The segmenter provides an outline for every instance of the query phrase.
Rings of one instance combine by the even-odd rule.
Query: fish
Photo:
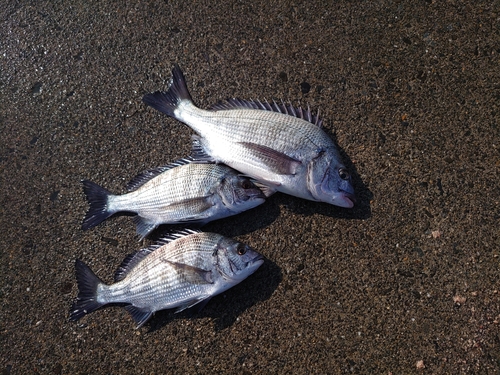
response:
[[[90,205],[82,224],[82,229],[87,230],[98,225],[111,216],[119,212],[127,212],[137,214],[134,218],[137,233],[141,239],[145,237],[158,226],[162,224],[196,224],[201,226],[211,221],[237,214],[255,207],[265,202],[266,196],[250,179],[224,164],[204,163],[195,163],[192,158],[184,158],[170,164],[143,172],[134,178],[127,186],[129,192],[121,195],[112,194],[108,190],[89,180],[82,180],[84,192]]]
[[[290,104],[253,100],[245,100],[235,98],[220,102],[205,110],[198,108],[192,101],[182,70],[177,64],[173,67],[171,80],[167,92],[158,91],[144,95],[143,102],[155,109],[186,124],[198,134],[193,135],[192,156],[196,159],[223,163],[256,180],[266,186],[269,191],[276,191],[313,201],[319,201],[346,208],[352,208],[356,201],[351,175],[343,163],[338,149],[332,140],[322,129],[322,121],[318,115],[313,115],[310,109],[305,110]]]
[[[111,285],[105,284],[82,260],[75,260],[76,279],[79,291],[76,299],[70,309],[69,321],[77,321],[86,315],[109,305],[121,305],[130,313],[138,328],[148,321],[156,311],[176,308],[176,313],[199,304],[201,309],[211,298],[225,291],[241,282],[256,271],[264,262],[264,257],[247,245],[219,234],[190,229],[186,229],[170,233],[155,244],[127,256],[114,275],[115,282]]]

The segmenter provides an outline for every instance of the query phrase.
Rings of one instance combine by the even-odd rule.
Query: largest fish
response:
[[[266,185],[270,191],[277,191],[314,201],[320,201],[347,208],[353,207],[355,200],[351,177],[342,161],[336,145],[321,128],[322,121],[308,110],[293,107],[292,105],[233,99],[214,105],[210,110],[203,110],[194,105],[188,91],[185,79],[179,66],[175,65],[172,72],[172,78],[167,92],[156,92],[144,95],[143,101],[150,106],[190,126],[199,135],[193,137],[193,156],[198,159],[210,160],[226,164]]]

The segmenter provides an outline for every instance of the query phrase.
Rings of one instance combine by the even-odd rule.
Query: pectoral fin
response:
[[[297,168],[303,163],[285,154],[266,146],[248,142],[239,142],[240,145],[244,146],[251,155],[255,158],[262,161],[262,163],[274,173],[282,175],[295,175]]]
[[[179,212],[185,212],[186,208],[190,208],[189,215],[183,214],[182,219],[177,220],[180,222],[185,222],[201,220],[205,219],[208,215],[207,210],[214,206],[211,200],[212,194],[207,196],[187,199],[173,203],[168,206],[168,211]]]
[[[182,277],[188,282],[194,284],[213,284],[212,273],[211,271],[204,270],[196,267],[181,263],[166,260],[166,262],[173,266],[181,277]]]

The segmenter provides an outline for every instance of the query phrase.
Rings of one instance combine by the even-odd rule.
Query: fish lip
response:
[[[264,263],[265,257],[260,254],[249,261],[245,265],[245,270],[239,274],[231,275],[226,274],[219,270],[223,275],[226,280],[230,280],[233,282],[237,283],[241,282],[251,275],[256,272],[259,267]]]
[[[249,200],[253,201],[261,199],[262,200],[259,204],[263,203],[265,201],[266,197],[264,193],[258,188],[255,188],[254,191],[247,191],[251,189],[249,189],[245,190],[244,195],[245,197],[246,195],[246,199],[243,198],[244,202]],[[236,191],[235,190],[234,197],[234,201],[237,202],[238,200],[238,195]]]
[[[247,263],[247,269],[252,269],[252,272],[250,273],[253,273],[263,264],[265,260],[264,256],[263,256],[259,254],[259,255],[254,258]]]
[[[253,199],[266,199],[266,195],[258,188],[256,188],[256,191],[248,195]]]
[[[345,192],[344,193],[343,191],[338,200],[335,200],[337,205],[341,207],[348,208],[353,208],[356,203],[356,198],[354,194]]]

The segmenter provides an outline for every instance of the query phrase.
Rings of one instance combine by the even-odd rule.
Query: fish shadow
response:
[[[206,231],[212,231],[230,237],[235,237],[241,235],[252,233],[269,226],[280,216],[281,210],[278,204],[270,197],[261,205],[253,209],[231,217],[209,223],[202,229]]]
[[[242,282],[223,293],[214,297],[202,308],[195,306],[176,314],[173,310],[164,310],[157,312],[153,318],[146,325],[149,333],[157,331],[177,319],[197,319],[210,318],[214,319],[214,327],[216,331],[221,331],[233,325],[237,320],[240,315],[248,309],[260,302],[270,298],[282,280],[282,273],[280,268],[272,261],[266,259],[260,268],[252,275]]]

